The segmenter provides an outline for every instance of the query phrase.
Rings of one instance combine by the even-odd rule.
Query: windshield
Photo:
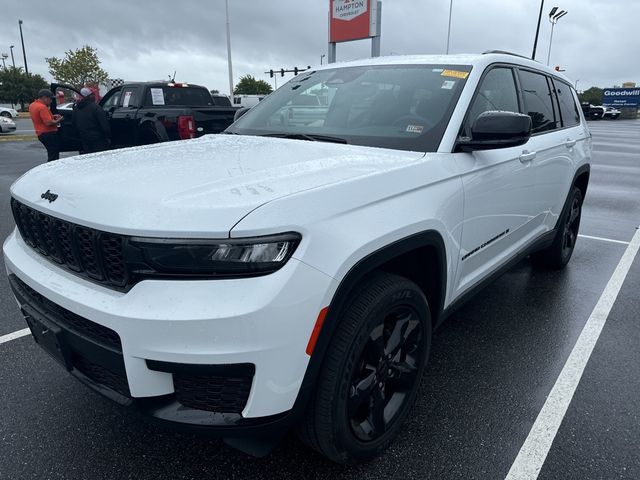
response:
[[[287,136],[308,140],[331,141],[359,145],[406,150],[431,152],[436,151],[470,70],[471,66],[429,65],[386,65],[382,66],[347,67],[308,72],[295,78],[267,97],[227,129],[228,133],[255,135]]]

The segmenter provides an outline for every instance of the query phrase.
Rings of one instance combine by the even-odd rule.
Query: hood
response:
[[[224,238],[236,223],[253,210],[270,201],[307,190],[401,167],[419,160],[425,155],[420,152],[408,152],[340,144],[235,135],[208,135],[195,140],[181,141],[66,158],[36,167],[17,180],[10,190],[16,199],[46,213],[90,227],[122,234],[177,237]],[[59,196],[52,202],[41,197],[47,190]]]

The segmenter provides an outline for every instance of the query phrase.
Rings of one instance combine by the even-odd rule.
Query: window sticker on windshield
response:
[[[454,87],[456,82],[453,80],[445,80],[442,85],[441,89],[445,89],[450,90]]]
[[[421,134],[423,131],[424,127],[421,125],[407,125],[406,130],[407,133],[412,133]]]
[[[128,91],[126,92],[125,93],[123,103],[123,107],[126,108],[129,106],[130,100],[132,95],[132,91]]]
[[[164,95],[163,90],[162,88],[151,88],[152,104],[155,105],[165,105]]]
[[[469,72],[453,70],[446,69],[442,71],[441,76],[452,77],[457,78],[464,79],[468,78]]]

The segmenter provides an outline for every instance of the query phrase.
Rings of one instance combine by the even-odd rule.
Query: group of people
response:
[[[102,151],[109,149],[110,143],[110,127],[104,110],[97,104],[94,92],[88,88],[82,88],[80,92],[81,97],[75,104],[73,108],[73,126],[78,135],[82,145],[82,153],[90,153]],[[61,115],[51,113],[51,106],[54,96],[51,91],[44,89],[39,91],[38,98],[29,105],[29,112],[37,137],[47,150],[47,161],[58,160],[61,151],[59,134],[60,122],[64,119]]]

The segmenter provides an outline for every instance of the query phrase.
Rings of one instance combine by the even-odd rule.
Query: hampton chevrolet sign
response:
[[[636,107],[640,105],[640,88],[611,88],[603,90],[602,104],[606,106],[629,107]]]

